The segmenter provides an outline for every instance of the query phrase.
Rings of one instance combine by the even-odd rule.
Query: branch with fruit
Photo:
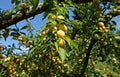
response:
[[[24,3],[21,4],[22,9],[18,11],[15,13],[8,14],[4,16],[1,18],[0,19],[0,30],[4,29],[19,22],[30,17],[32,17],[43,12],[47,10],[46,7],[48,6],[44,7],[46,6],[43,6],[43,4],[40,4],[37,9],[33,11],[28,10],[24,10],[28,8],[25,7],[28,6]],[[82,0],[73,0],[74,3],[81,3],[92,2],[92,0],[84,0],[86,1]],[[112,13],[108,13],[110,14],[114,17],[120,15],[120,11],[118,10],[117,10]],[[109,0],[109,2],[114,2],[111,0]]]
[[[24,7],[28,6],[24,3],[25,4],[21,4],[22,9],[18,11],[15,13],[8,14],[4,16],[1,18],[0,19],[0,30],[4,29],[19,22],[30,17],[32,17],[45,11],[47,9],[42,5],[44,4],[40,4],[36,10],[35,11],[31,11],[30,9]]]

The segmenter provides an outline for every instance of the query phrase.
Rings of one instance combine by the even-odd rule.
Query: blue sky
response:
[[[31,20],[32,24],[32,26],[33,24],[36,29],[40,29],[42,25],[43,26],[45,24],[45,20],[42,20],[42,15],[44,14],[39,14],[38,16],[37,14],[33,20]],[[1,0],[0,3],[0,9],[1,7],[3,11],[4,10],[10,9],[14,6],[11,4],[11,0]],[[17,43],[17,41],[13,41],[12,38],[8,38],[7,41],[1,40],[0,39],[0,43],[2,43],[8,45],[13,43]],[[117,29],[120,29],[120,16],[118,16],[112,19],[115,20],[117,23]],[[20,27],[26,25],[26,23],[23,19],[23,21],[17,23],[17,26]],[[15,25],[11,26],[14,27],[14,26]]]
[[[33,26],[34,24],[34,27],[38,30],[42,29],[41,28],[41,26],[45,25],[45,20],[42,20],[42,15],[44,14],[39,14],[38,16],[37,14],[33,20],[31,20]],[[11,4],[11,0],[3,0],[1,1],[0,2],[0,8],[3,10],[7,10],[12,8],[14,6]],[[18,44],[18,41],[12,40],[12,37],[7,38],[7,40],[6,42],[3,38],[3,40],[0,40],[0,43],[4,44],[5,46],[10,45],[13,43]],[[22,21],[21,21],[16,24],[18,27],[22,27],[22,26],[26,25],[26,21],[24,20]],[[13,27],[16,25],[13,25],[9,27]],[[17,52],[19,52],[18,50]]]

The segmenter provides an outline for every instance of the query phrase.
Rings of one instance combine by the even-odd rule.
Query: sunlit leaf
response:
[[[58,46],[57,42],[54,43],[57,50],[62,61],[64,61],[66,58],[67,54],[66,50]]]
[[[70,39],[70,38],[66,36],[65,39],[68,43],[70,45],[68,46],[72,46],[75,47],[78,51],[78,44],[74,41]]]
[[[50,24],[56,25],[57,24],[56,21],[50,19],[46,21],[48,22],[46,23],[52,23]]]
[[[64,61],[65,60],[67,55],[66,50],[60,47],[59,46],[58,51],[59,55],[62,61]]]

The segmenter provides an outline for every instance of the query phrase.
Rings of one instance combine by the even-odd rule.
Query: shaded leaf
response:
[[[14,2],[16,6],[17,5],[20,3],[20,0],[11,0],[12,5]]]
[[[11,32],[10,36],[20,36],[20,34],[16,32]]]
[[[37,6],[38,6],[39,0],[32,0],[30,1],[33,6],[32,9],[32,11],[36,10]]]
[[[23,30],[29,28],[29,26],[27,25],[25,26],[24,26],[20,29]]]
[[[26,35],[26,33],[22,32],[20,32],[21,34]]]
[[[9,35],[10,29],[6,29],[2,32],[4,33],[2,34],[6,42],[6,39]]]
[[[20,30],[18,29],[10,29],[13,31],[18,32]]]

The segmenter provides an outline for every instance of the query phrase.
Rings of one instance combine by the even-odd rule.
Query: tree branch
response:
[[[14,13],[12,14],[7,15],[2,17],[1,19],[0,17],[0,30],[4,29],[8,27],[21,21],[30,17],[34,16],[43,12],[48,9],[46,8],[48,7],[44,7],[43,5],[41,5],[34,11],[28,11],[24,9],[22,9],[18,12],[15,14]],[[73,0],[74,3],[84,3],[91,2],[94,0]],[[117,16],[118,14],[114,14],[112,15]],[[107,0],[111,2],[114,0]],[[119,15],[120,15],[120,14],[119,14]]]
[[[97,40],[92,38],[91,41],[91,42],[88,48],[88,51],[87,51],[85,59],[83,63],[83,68],[82,66],[81,72],[78,77],[84,77],[85,75],[84,74],[86,69],[88,65],[90,54],[94,44],[98,41]]]
[[[4,29],[14,24],[16,24],[16,23],[28,18],[36,15],[41,13],[45,11],[47,9],[42,5],[41,5],[34,11],[30,11],[26,9],[22,9],[15,14],[14,13],[9,15],[3,16],[5,17],[0,18],[0,30],[3,29]]]

